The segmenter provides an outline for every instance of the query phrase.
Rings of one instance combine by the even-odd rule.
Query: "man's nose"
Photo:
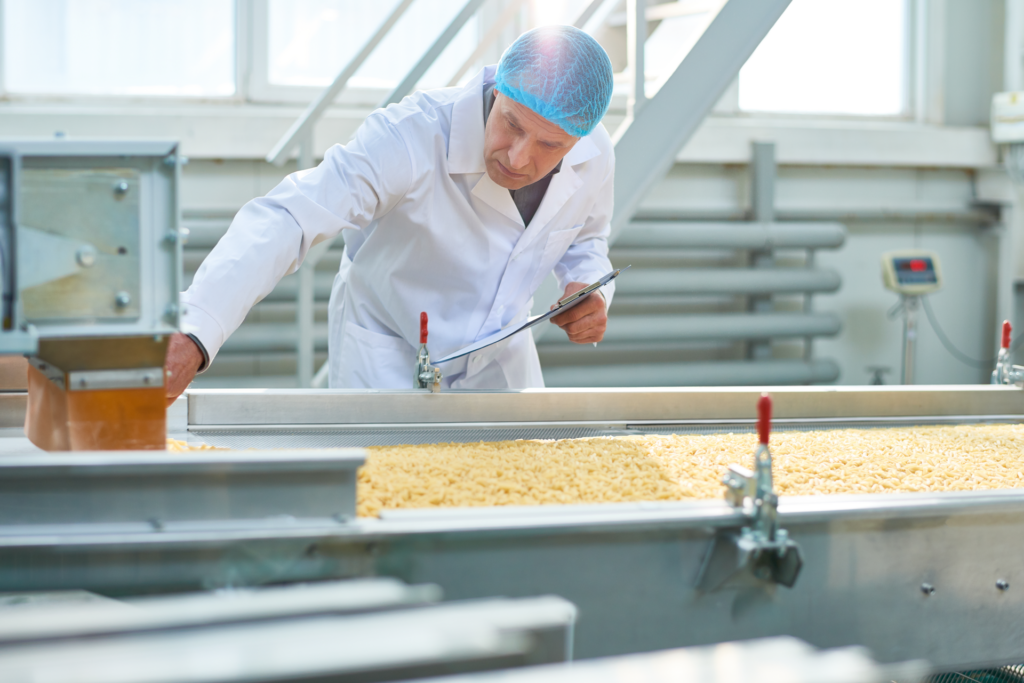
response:
[[[509,153],[510,170],[515,170],[524,168],[529,165],[530,156],[527,143],[521,141],[515,141],[509,149]]]

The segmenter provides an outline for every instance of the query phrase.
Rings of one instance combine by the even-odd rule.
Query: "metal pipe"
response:
[[[605,337],[606,342],[638,342],[668,340],[681,341],[722,340],[741,340],[755,338],[786,338],[812,336],[833,336],[841,330],[841,321],[832,313],[777,313],[758,315],[742,313],[726,314],[670,315],[642,315],[614,316],[610,318]],[[274,323],[246,323],[233,333],[224,344],[222,351],[231,353],[248,352],[295,351],[299,337],[298,328]],[[315,350],[327,349],[328,330],[326,323],[315,322],[310,328]],[[544,338],[542,346],[571,343],[563,333]]]
[[[315,244],[308,249],[299,271],[299,283],[296,302],[297,330],[296,350],[297,354],[297,379],[299,387],[305,388],[310,387],[314,373],[314,310],[316,267],[318,262],[327,252],[333,239]]]
[[[837,271],[822,269],[774,269],[717,268],[703,269],[644,269],[636,271],[618,281],[616,288],[617,295],[672,294],[756,294],[822,292],[833,292],[839,289],[842,281]]]
[[[296,342],[297,362],[297,376],[298,386],[302,388],[310,387],[313,378],[314,332],[314,313],[313,309],[314,287],[314,272],[312,268],[302,267],[299,270],[299,286],[297,298],[297,309],[296,313],[298,334]]]
[[[775,208],[775,219],[779,222],[813,221],[822,222],[914,222],[955,223],[991,225],[1001,221],[998,208],[957,209],[948,207],[884,207],[869,209],[834,209],[815,207],[816,208],[795,209]],[[676,209],[658,210],[646,209],[636,212],[631,222],[667,221],[676,222],[741,221],[749,220],[750,212],[739,208],[729,209],[706,209],[686,210]]]
[[[545,384],[549,387],[617,387],[790,385],[832,382],[839,378],[839,368],[834,360],[808,360],[726,361],[716,362],[607,365],[596,368],[585,366],[569,366],[544,369]]]
[[[647,35],[646,0],[627,0],[627,55],[628,61],[627,70],[632,79],[630,94],[627,103],[627,123],[622,124],[628,126],[628,120],[633,119],[643,106],[646,100],[645,44]]]
[[[751,195],[752,212],[754,220],[762,224],[774,221],[776,167],[775,156],[775,146],[773,142],[753,142],[752,147],[752,161],[750,165]],[[763,248],[752,252],[749,256],[750,265],[756,269],[766,269],[774,267],[773,243]],[[747,357],[756,360],[766,360],[772,357],[771,339],[760,339],[749,342],[747,350]],[[759,295],[749,297],[747,304],[747,310],[753,313],[769,313],[775,308],[771,296]]]
[[[265,302],[295,302],[299,288],[299,278],[297,274],[282,279],[271,293],[261,301]],[[318,270],[313,274],[315,300],[325,301],[329,298],[336,272]]]
[[[838,223],[740,223],[718,222],[691,223],[642,221],[631,223],[616,242],[615,246],[625,248],[684,248],[732,249],[799,248],[838,248],[844,244],[847,232],[845,227]]]
[[[524,0],[509,0],[502,14],[495,20],[485,36],[480,41],[476,48],[463,63],[450,80],[446,86],[450,87],[457,86],[461,78],[469,69],[497,39],[501,32],[518,12]]]
[[[400,101],[413,90],[422,77],[458,33],[466,22],[473,16],[485,0],[467,0],[462,9],[450,23],[438,38],[390,94],[380,103],[381,108]]]
[[[313,128],[316,123],[381,41],[410,6],[414,0],[401,0],[392,12],[365,45],[339,73],[334,80],[294,123],[266,157],[266,162],[281,166],[298,140],[305,140],[307,136],[311,139]]]
[[[1017,91],[1024,87],[1024,65],[1021,60],[1024,55],[1024,46],[1022,46],[1022,31],[1024,31],[1024,0],[1005,0],[1004,27],[1004,50],[1003,91]]]
[[[904,326],[902,354],[902,384],[911,385],[915,383],[914,379],[916,362],[917,322],[917,312],[920,302],[920,296],[903,296],[902,301],[902,310],[904,321]]]
[[[668,340],[682,341],[805,337],[810,336],[833,336],[841,330],[841,321],[836,315],[829,313],[774,313],[764,314],[728,313],[723,314],[675,315],[644,315],[612,316],[609,320],[604,340],[608,342],[630,342]],[[544,338],[544,344],[571,344],[564,333]]]
[[[311,128],[304,133],[301,139],[297,161],[298,170],[304,170],[312,168],[315,166],[314,162],[313,133]]]
[[[221,349],[221,353],[296,352],[299,339],[299,331],[297,326],[283,325],[275,323],[248,323],[239,327],[226,341]],[[328,327],[326,323],[315,323],[312,327],[312,339],[316,350],[323,351],[327,349]]]

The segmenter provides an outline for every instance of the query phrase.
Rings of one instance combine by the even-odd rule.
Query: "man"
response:
[[[410,388],[418,344],[420,311],[430,314],[430,350],[437,359],[527,317],[535,290],[552,270],[569,295],[611,270],[607,250],[614,170],[613,147],[600,122],[612,97],[612,68],[607,54],[591,36],[569,26],[538,28],[523,35],[506,51],[497,67],[487,67],[465,87],[419,92],[369,116],[348,145],[331,147],[319,167],[291,174],[268,195],[245,204],[181,298],[186,310],[181,334],[173,336],[168,354],[168,397],[176,397],[209,362],[253,305],[266,296],[283,276],[296,271],[311,246],[346,229],[345,252],[332,291],[329,310],[330,385],[335,388]],[[474,389],[522,388],[544,386],[533,336],[524,333],[443,365],[444,387]],[[553,319],[577,344],[602,340],[613,286]]]

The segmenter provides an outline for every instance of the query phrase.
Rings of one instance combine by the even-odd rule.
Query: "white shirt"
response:
[[[483,69],[466,87],[419,92],[368,116],[348,145],[334,145],[317,168],[291,174],[266,196],[246,203],[199,270],[191,287],[181,296],[186,308],[181,330],[198,336],[212,359],[254,304],[269,294],[282,277],[297,270],[310,247],[347,229],[345,254],[332,291],[329,312],[330,385],[336,388],[411,388],[419,339],[419,313],[426,310],[430,318],[428,347],[433,358],[440,358],[528,316],[535,291],[552,269],[562,289],[569,281],[591,282],[610,271],[607,240],[612,209],[614,158],[611,140],[602,125],[576,143],[564,159],[529,226],[525,226],[508,190],[495,184],[485,172],[482,90],[494,80],[494,66]],[[542,387],[543,379],[532,336],[524,332],[496,345],[442,365],[443,387],[473,389]],[[612,283],[603,290],[609,305],[614,288]]]

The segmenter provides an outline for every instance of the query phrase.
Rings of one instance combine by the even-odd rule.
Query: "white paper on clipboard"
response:
[[[627,266],[624,268],[615,270],[607,274],[594,283],[574,294],[559,300],[558,304],[551,310],[543,314],[529,318],[521,323],[511,326],[463,348],[441,359],[433,361],[434,364],[444,363],[464,356],[497,343],[533,326],[545,321],[570,309],[583,301],[591,292],[596,291],[614,279],[623,271],[631,266]]]

